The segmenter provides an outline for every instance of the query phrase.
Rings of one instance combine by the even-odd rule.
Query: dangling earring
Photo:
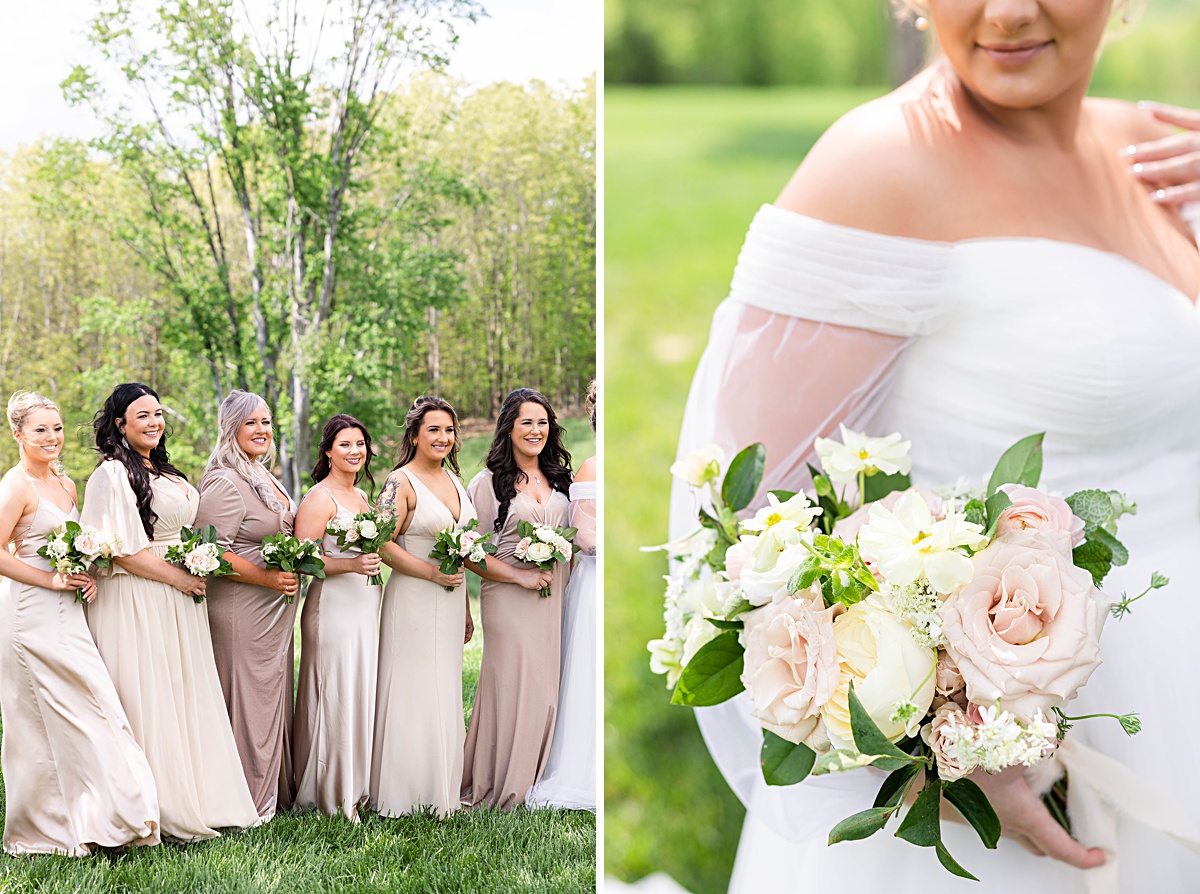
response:
[[[927,18],[923,16],[918,16],[915,20],[914,25],[917,30],[923,32],[928,30],[929,26],[929,22]]]

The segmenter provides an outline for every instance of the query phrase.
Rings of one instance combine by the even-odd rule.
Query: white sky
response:
[[[90,137],[98,130],[88,111],[67,107],[58,86],[76,63],[91,58],[83,32],[96,0],[0,0],[0,151],[10,151],[43,135]],[[489,16],[464,29],[448,72],[477,86],[502,80],[522,83],[533,79],[577,84],[599,68],[602,42],[600,0],[482,0]]]

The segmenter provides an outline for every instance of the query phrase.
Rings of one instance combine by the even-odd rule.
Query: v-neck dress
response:
[[[57,853],[80,857],[90,853],[92,845],[117,847],[129,844],[157,845],[159,812],[155,782],[144,753],[135,740],[116,691],[89,632],[81,603],[75,602],[75,590],[57,591],[4,579],[0,581],[0,709],[4,733],[0,755],[5,787],[4,850],[10,854]],[[52,532],[66,521],[79,521],[78,511],[65,512],[43,497],[31,521],[14,529],[15,557],[42,571],[53,570],[50,561],[36,554]]]
[[[560,667],[560,644],[563,596],[569,573],[566,564],[555,565],[549,598],[515,584],[482,581],[481,606],[484,646],[478,687],[467,735],[462,794],[463,803],[511,809],[522,804],[545,768],[555,727]],[[544,506],[527,494],[517,493],[511,502],[505,524],[493,537],[498,549],[494,559],[516,564],[513,551],[520,540],[517,530],[518,519],[559,527],[567,525],[570,504],[567,495],[555,491]],[[479,516],[481,532],[493,531],[499,508],[493,489],[491,472],[487,469],[474,478],[468,490]]]
[[[393,571],[384,590],[380,633],[379,670],[370,794],[375,808],[384,815],[399,816],[429,806],[440,817],[458,809],[465,737],[462,690],[463,640],[466,620],[464,586],[449,592],[440,584]],[[439,532],[453,526],[463,526],[476,516],[473,505],[458,479],[451,475],[461,504],[457,523],[451,512],[417,476],[402,468],[416,493],[416,506],[407,531],[395,539],[400,547],[419,559],[428,560]]]
[[[97,580],[98,597],[87,608],[88,625],[126,712],[136,740],[144,751],[156,781],[161,813],[161,833],[188,841],[216,837],[218,828],[251,826],[259,820],[243,773],[225,708],[213,655],[208,606],[166,584],[130,573],[115,565]],[[153,541],[145,534],[125,467],[115,459],[102,462],[87,483],[81,522],[121,537],[120,555],[133,555],[145,549],[161,559],[171,545],[179,544],[181,527],[194,525],[200,496],[190,484],[152,475],[152,508],[157,515]]]
[[[294,791],[291,755],[294,684],[293,634],[297,603],[288,603],[278,591],[242,582],[232,576],[210,579],[207,589],[214,655],[224,697],[244,771],[259,817],[270,818],[278,808],[291,807]],[[230,469],[212,468],[202,476],[197,526],[214,525],[221,545],[257,567],[266,567],[259,551],[263,537],[293,530],[295,510],[289,498],[280,511],[269,508],[245,478]]]
[[[349,819],[357,819],[357,806],[368,798],[372,757],[381,594],[382,586],[369,584],[367,576],[352,572],[314,580],[306,595],[301,615],[302,640],[294,737],[294,760],[297,783],[296,807],[317,809],[329,816],[341,812]],[[340,550],[335,537],[325,534],[322,547],[328,558],[352,558],[361,554],[357,549]],[[338,503],[331,490],[319,484],[335,501],[337,518],[352,519],[356,513]]]

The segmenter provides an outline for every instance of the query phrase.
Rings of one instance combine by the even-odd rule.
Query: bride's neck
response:
[[[961,122],[975,121],[1000,137],[1020,144],[1037,146],[1069,152],[1077,148],[1080,136],[1083,113],[1083,102],[1087,93],[1087,81],[1073,85],[1046,103],[1028,107],[1001,106],[972,91],[947,64],[947,92]]]

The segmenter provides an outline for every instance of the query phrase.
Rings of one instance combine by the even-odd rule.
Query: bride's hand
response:
[[[979,770],[969,777],[983,790],[1000,820],[1003,835],[1015,841],[1036,855],[1052,857],[1081,869],[1098,867],[1106,861],[1105,852],[1099,848],[1087,848],[1070,836],[1053,818],[1038,796],[1031,790],[1026,781],[1023,768],[1015,767],[990,775]]]
[[[1155,191],[1153,197],[1156,202],[1175,205],[1200,200],[1200,111],[1155,103],[1144,103],[1145,107],[1159,120],[1182,129],[1182,132],[1157,140],[1136,144],[1123,150],[1123,156],[1131,166],[1131,173]]]

